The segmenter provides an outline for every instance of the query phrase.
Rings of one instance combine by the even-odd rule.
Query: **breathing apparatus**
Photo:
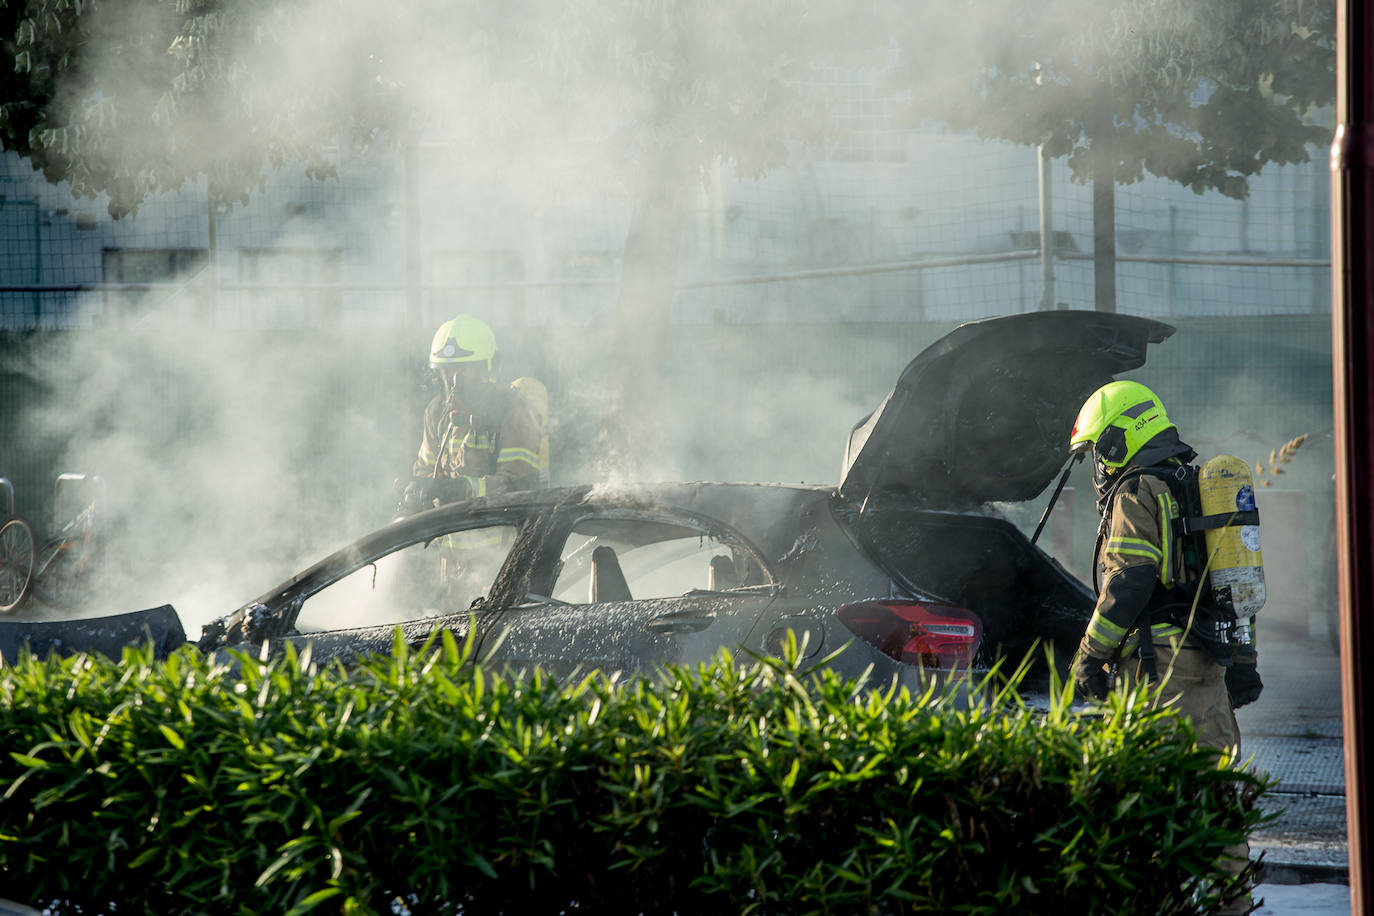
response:
[[[1234,456],[1222,454],[1214,457],[1203,464],[1196,474],[1199,497],[1200,517],[1183,519],[1185,533],[1201,531],[1204,537],[1208,571],[1208,580],[1214,602],[1223,608],[1229,608],[1235,617],[1242,620],[1254,616],[1264,605],[1266,596],[1261,549],[1258,511],[1255,502],[1253,482],[1247,463]]]
[[[1165,550],[1176,551],[1190,586],[1202,589],[1194,606],[1210,623],[1197,631],[1201,636],[1220,642],[1249,642],[1248,629],[1235,624],[1254,616],[1264,604],[1265,593],[1258,518],[1252,478],[1246,463],[1231,455],[1217,455],[1198,467],[1191,464],[1197,453],[1182,443],[1159,398],[1148,387],[1132,381],[1113,381],[1091,394],[1078,414],[1070,440],[1070,450],[1077,455],[1092,454],[1095,484],[1105,525],[1112,495],[1126,479],[1140,473],[1151,473],[1165,480],[1180,510],[1173,526],[1176,543],[1161,545]]]

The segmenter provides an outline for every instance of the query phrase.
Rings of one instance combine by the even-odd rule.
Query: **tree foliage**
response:
[[[6,73],[0,140],[80,195],[109,192],[114,213],[131,211],[143,197],[205,174],[220,197],[241,200],[261,179],[263,162],[305,161],[316,175],[332,171],[331,147],[407,136],[417,128],[479,143],[593,135],[622,153],[670,150],[685,170],[721,157],[751,176],[785,161],[788,141],[816,139],[824,125],[824,108],[803,90],[811,65],[840,62],[869,66],[894,37],[905,63],[891,72],[894,89],[910,94],[912,116],[1020,143],[1043,144],[1082,180],[1094,173],[1092,150],[1108,154],[1117,182],[1132,182],[1150,173],[1194,188],[1243,196],[1247,177],[1269,163],[1301,162],[1328,133],[1308,116],[1334,99],[1334,3],[1329,0],[1123,0],[1042,4],[1016,0],[867,4],[658,0],[609,4],[586,0],[520,0],[507,4],[430,0],[398,6],[349,0],[278,4],[267,0],[0,0],[0,65]]]
[[[0,136],[5,146],[27,156],[51,181],[67,180],[78,197],[108,192],[113,216],[133,211],[148,196],[205,175],[216,198],[242,201],[262,181],[264,164],[304,161],[311,176],[331,174],[332,161],[325,151],[339,139],[366,138],[377,128],[394,127],[399,113],[391,103],[396,87],[384,80],[383,63],[362,38],[371,26],[385,24],[383,10],[359,4],[275,4],[254,0],[142,0],[114,3],[103,0],[2,0],[0,7],[4,57],[12,87],[0,108]],[[351,15],[357,27],[351,34],[331,27],[332,15]],[[350,60],[354,66],[321,68],[321,61]]]
[[[449,141],[519,150],[563,139],[589,138],[622,154],[669,150],[685,169],[723,156],[753,175],[785,159],[784,138],[806,137],[817,122],[797,87],[808,63],[832,53],[837,33],[822,16],[790,3],[662,2],[606,4],[585,0],[518,0],[510,4],[433,0],[396,6],[357,0],[322,0],[285,4],[259,0],[0,0],[0,64],[8,81],[0,113],[0,143],[26,156],[52,181],[67,180],[77,195],[109,194],[114,215],[134,210],[146,196],[206,175],[219,199],[243,200],[262,179],[263,166],[303,160],[315,176],[333,172],[332,148],[437,134]]]
[[[1335,101],[1335,4],[1329,0],[1114,0],[1098,3],[1029,3],[1024,0],[966,0],[961,15],[903,3],[887,17],[904,50],[907,63],[893,73],[893,85],[911,94],[913,117],[933,117],[953,127],[1024,144],[1044,144],[1051,157],[1066,157],[1075,179],[1086,181],[1099,172],[1099,154],[1117,183],[1133,183],[1148,173],[1202,192],[1212,189],[1238,199],[1248,192],[1247,178],[1268,165],[1307,161],[1311,145],[1329,142],[1330,130],[1312,121],[1314,111]]]

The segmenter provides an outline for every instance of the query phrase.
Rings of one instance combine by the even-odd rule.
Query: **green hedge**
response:
[[[398,640],[395,654],[350,670],[320,669],[295,655],[225,667],[187,650],[160,664],[132,649],[122,658],[23,659],[0,671],[0,884],[6,896],[59,911],[164,913],[907,913],[1198,913],[1214,909],[1228,888],[1216,857],[1261,822],[1253,803],[1267,785],[1190,743],[1173,716],[1148,710],[1140,697],[1117,696],[1095,715],[1077,714],[1058,696],[1048,712],[1029,709],[1007,690],[983,704],[960,702],[968,690],[873,693],[826,673],[806,678],[779,661],[672,671],[659,682],[618,683],[599,674],[561,685],[542,677],[498,678],[470,664],[451,638],[415,654]]]

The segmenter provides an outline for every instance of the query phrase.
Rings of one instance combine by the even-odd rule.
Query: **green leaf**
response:
[[[1117,818],[1121,818],[1133,806],[1142,798],[1140,792],[1132,792],[1119,801],[1115,807],[1115,814]]]
[[[496,879],[498,875],[495,869],[487,858],[476,852],[472,851],[467,854],[464,860],[470,865],[474,866],[485,875],[492,879]]]
[[[297,916],[312,911],[321,904],[344,893],[342,889],[335,887],[314,892],[306,897],[298,904],[287,911],[287,916]]]
[[[170,727],[161,723],[158,727],[161,733],[174,748],[181,750],[185,748],[185,742],[177,732]]]

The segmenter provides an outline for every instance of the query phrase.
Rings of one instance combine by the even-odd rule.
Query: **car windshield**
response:
[[[743,586],[766,584],[771,581],[749,549],[690,524],[655,519],[595,517],[580,520],[564,543],[553,598],[571,603],[589,603],[679,596],[695,590],[727,590]]]
[[[295,624],[301,632],[390,624],[465,611],[488,593],[514,541],[517,528],[510,525],[491,525],[458,531],[399,549],[355,570],[307,597]]]

